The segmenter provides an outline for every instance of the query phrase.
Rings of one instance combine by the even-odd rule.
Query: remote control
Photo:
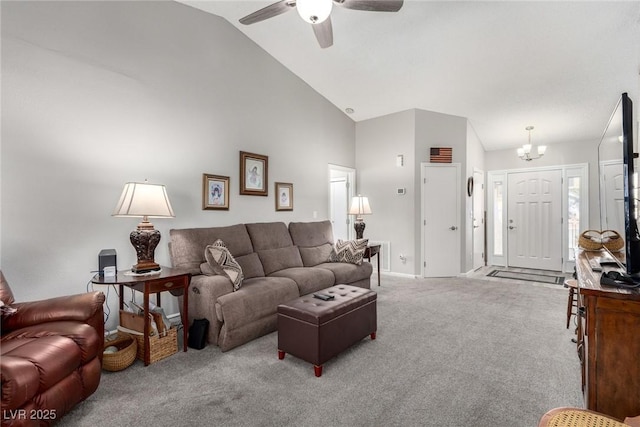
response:
[[[600,264],[599,260],[595,258],[591,258],[590,260],[589,258],[589,263],[592,270],[592,271],[596,272],[600,272],[602,271],[602,267]]]
[[[334,299],[334,297],[333,295],[319,294],[313,294],[313,297],[326,301],[328,301]]]

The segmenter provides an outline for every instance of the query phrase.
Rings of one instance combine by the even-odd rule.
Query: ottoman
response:
[[[377,327],[376,292],[368,289],[347,285],[338,285],[315,292],[315,294],[332,295],[333,299],[325,301],[310,294],[277,306],[278,352],[279,359],[283,359],[287,353],[313,364],[316,377],[321,377],[324,363],[368,335],[375,340]]]

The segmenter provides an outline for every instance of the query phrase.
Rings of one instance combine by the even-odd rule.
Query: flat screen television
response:
[[[634,146],[633,131],[633,104],[627,93],[623,93],[620,99],[622,119],[623,172],[624,180],[624,194],[625,238],[625,261],[627,274],[634,276],[640,277],[640,238],[637,221],[638,217],[638,212],[637,177],[635,173],[635,160],[637,156]]]
[[[627,93],[623,93],[606,127],[600,142],[598,155],[602,182],[602,167],[607,161],[615,163],[614,157],[621,165],[621,172],[623,195],[623,203],[618,205],[620,209],[616,212],[607,212],[606,208],[601,210],[601,218],[604,229],[618,228],[611,225],[616,223],[615,218],[610,217],[621,213],[624,221],[625,257],[625,265],[626,273],[636,279],[640,280],[640,235],[638,229],[638,195],[635,159],[637,155],[634,144],[633,131],[633,104]],[[601,206],[612,203],[608,200],[604,200],[600,197]]]

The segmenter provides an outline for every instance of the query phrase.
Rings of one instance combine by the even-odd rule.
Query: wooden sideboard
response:
[[[578,326],[578,352],[582,366],[583,389],[586,408],[621,419],[628,417],[640,415],[640,291],[634,290],[622,289],[600,285],[601,272],[593,272],[589,263],[590,258],[600,256],[605,253],[579,250],[576,254],[576,271],[579,290],[579,304],[583,313]],[[615,266],[605,266],[603,270],[620,269]]]

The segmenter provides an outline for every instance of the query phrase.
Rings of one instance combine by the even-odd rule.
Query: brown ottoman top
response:
[[[377,299],[377,293],[369,289],[348,285],[337,285],[315,292],[316,293],[334,295],[334,299],[326,301],[313,297],[313,294],[306,295],[278,306],[277,309],[278,314],[286,315],[299,320],[318,325],[322,324],[369,302]]]

